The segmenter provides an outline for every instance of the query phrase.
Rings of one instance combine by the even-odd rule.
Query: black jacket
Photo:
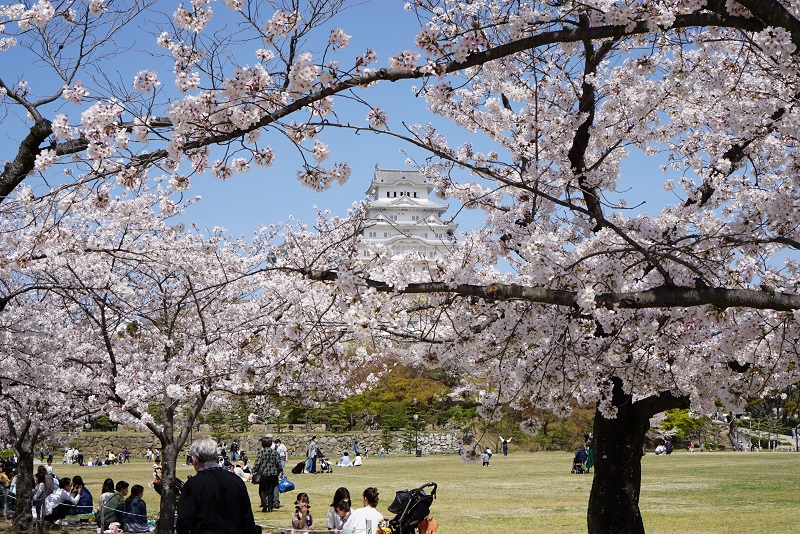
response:
[[[256,527],[249,497],[245,484],[239,476],[221,468],[211,467],[202,469],[187,481],[183,487],[178,504],[178,514],[176,529],[178,534],[252,534],[261,532],[260,527]]]

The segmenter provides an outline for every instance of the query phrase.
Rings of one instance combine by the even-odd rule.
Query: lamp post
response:
[[[415,432],[415,453],[417,457],[421,457],[421,450],[419,449],[418,442],[418,421],[419,415],[414,413],[413,418],[415,422],[414,424]]]

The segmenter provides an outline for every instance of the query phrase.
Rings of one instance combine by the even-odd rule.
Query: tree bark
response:
[[[631,396],[623,390],[621,380],[614,378],[613,398],[611,403],[619,409],[615,418],[605,418],[598,410],[595,414],[593,440],[595,463],[595,473],[589,501],[587,520],[589,534],[641,534],[645,532],[639,505],[641,482],[641,462],[645,436],[652,416],[668,409],[688,407],[688,399],[665,393],[634,402]]]
[[[178,450],[173,442],[162,442],[162,480],[163,484],[161,494],[158,519],[155,532],[158,534],[172,534],[174,530],[174,521],[176,510],[176,485],[175,480]]]
[[[18,447],[16,450],[18,457],[16,492],[16,499],[14,513],[12,523],[12,530],[16,532],[26,532],[30,531],[33,519],[31,512],[32,504],[31,500],[33,491],[34,463],[34,451],[35,443],[28,447]]]

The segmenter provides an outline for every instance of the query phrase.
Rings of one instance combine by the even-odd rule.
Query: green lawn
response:
[[[342,484],[349,489],[355,500],[367,486],[377,486],[382,493],[378,509],[385,514],[396,490],[418,486],[431,480],[439,484],[438,497],[431,511],[440,523],[439,534],[476,533],[585,533],[585,512],[593,475],[570,475],[571,455],[566,453],[517,454],[505,459],[495,454],[490,468],[462,462],[457,456],[393,457],[387,459],[367,458],[361,468],[334,469],[334,474],[289,475],[297,490],[282,498],[284,507],[270,514],[256,512],[256,522],[262,525],[288,527],[296,491],[304,491],[310,495],[313,513],[321,526],[335,489]],[[643,457],[643,481],[641,507],[647,533],[670,533],[789,532],[797,529],[796,514],[800,500],[800,453],[691,453],[680,451],[668,457],[658,457],[651,453]],[[97,500],[103,478],[109,477],[143,485],[150,515],[157,511],[157,494],[146,485],[150,480],[151,466],[142,460],[129,465],[94,468],[55,465],[56,474],[63,476],[81,475]],[[248,483],[254,509],[259,510],[256,486]],[[181,465],[178,476],[185,478],[191,468]]]

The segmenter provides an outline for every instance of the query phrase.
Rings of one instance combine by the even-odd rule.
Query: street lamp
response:
[[[413,418],[415,422],[414,424],[415,432],[415,452],[417,457],[421,457],[421,451],[418,446],[418,421],[419,415],[414,413]]]

